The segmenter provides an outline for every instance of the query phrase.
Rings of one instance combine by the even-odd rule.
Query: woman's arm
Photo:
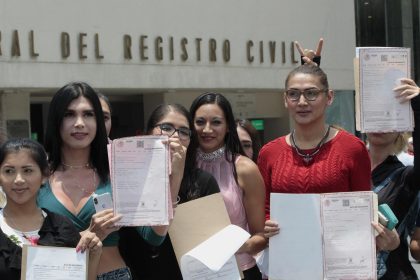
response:
[[[411,235],[410,250],[411,256],[418,261],[420,261],[420,227],[416,227],[412,236]]]
[[[413,171],[409,174],[410,185],[418,190],[420,187],[420,158],[416,156],[416,150],[418,155],[420,151],[420,130],[418,126],[420,123],[420,96],[419,94],[420,90],[416,83],[413,80],[404,78],[405,79],[401,79],[401,85],[395,88],[394,89],[395,95],[400,103],[411,101],[411,105],[413,110],[414,116],[414,130],[412,133],[413,138],[414,158],[414,162]]]
[[[87,231],[82,236],[76,248],[76,251],[79,252],[79,251],[84,252],[89,249],[89,255],[88,276],[89,280],[97,280],[97,271],[101,256],[102,252],[102,243],[99,238],[94,233]]]
[[[246,213],[249,228],[251,236],[238,251],[239,253],[244,252],[254,255],[266,248],[267,240],[264,236],[264,226],[265,218],[264,213],[265,191],[264,182],[256,164],[248,158],[241,156],[236,164],[236,168],[238,177],[238,182],[243,191],[243,202]]]
[[[266,144],[260,151],[257,162],[260,173],[262,175],[264,183],[265,191],[265,219],[268,220],[270,219],[270,205],[271,183],[271,170],[269,162],[270,157],[272,157],[272,153],[270,152],[270,148]]]

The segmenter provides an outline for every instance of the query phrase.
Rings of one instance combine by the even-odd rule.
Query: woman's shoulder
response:
[[[0,269],[2,269],[4,274],[0,274],[7,277],[4,279],[20,279],[20,274],[21,264],[22,248],[16,244],[11,240],[9,238],[0,228]]]
[[[253,174],[260,171],[259,170],[258,167],[254,161],[247,157],[242,155],[238,155],[237,157],[238,157],[235,163],[236,169],[238,176],[240,176],[243,174]]]
[[[52,212],[45,208],[41,208],[46,214],[45,219],[40,231],[40,245],[66,246],[75,247],[80,239],[80,235],[78,231],[72,222],[69,218],[59,214]]]
[[[45,218],[44,223],[57,229],[63,226],[68,226],[66,225],[71,224],[72,226],[72,221],[67,217],[63,215],[55,213],[51,211],[46,208],[42,208],[42,210],[46,213],[46,217]]]
[[[263,155],[272,153],[273,151],[277,151],[280,146],[287,145],[286,140],[286,136],[282,136],[270,141],[264,145],[261,149],[259,153],[259,155]]]
[[[353,134],[345,130],[339,129],[336,135],[332,140],[332,144],[337,145],[339,145],[344,148],[354,149],[358,149],[362,148],[366,151],[366,146],[363,142],[363,141]]]
[[[331,139],[331,144],[332,150],[335,154],[353,161],[355,160],[359,161],[363,159],[370,162],[368,152],[365,143],[358,138],[354,135],[344,130],[339,130],[335,138]]]

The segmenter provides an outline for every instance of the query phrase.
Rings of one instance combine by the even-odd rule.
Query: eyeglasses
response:
[[[312,88],[310,89],[301,90],[297,89],[290,89],[286,90],[286,96],[289,100],[293,101],[297,101],[300,99],[301,95],[303,95],[307,101],[315,101],[321,92],[323,92],[326,90],[322,90],[317,88]]]
[[[176,133],[174,132],[178,132],[178,135],[180,139],[185,140],[189,140],[191,136],[191,130],[187,128],[183,127],[176,129],[172,124],[168,123],[163,123],[155,126],[155,127],[159,127],[161,131],[161,133],[170,137]]]

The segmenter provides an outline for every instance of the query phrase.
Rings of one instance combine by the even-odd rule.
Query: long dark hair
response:
[[[85,97],[91,104],[94,111],[96,122],[96,134],[94,139],[90,145],[90,163],[96,170],[103,184],[108,180],[109,173],[109,169],[107,151],[107,138],[102,108],[96,91],[86,83],[82,82],[73,82],[64,86],[57,91],[51,101],[48,114],[47,125],[45,137],[45,148],[49,156],[50,168],[54,173],[62,162],[61,153],[62,140],[60,134],[60,128],[66,111],[71,102],[81,96]]]
[[[190,113],[194,120],[197,111],[202,105],[209,104],[215,104],[221,108],[224,113],[228,129],[224,139],[226,151],[225,156],[228,161],[232,163],[232,166],[235,179],[237,180],[236,168],[234,163],[238,154],[246,156],[244,152],[241,144],[239,138],[236,128],[236,124],[233,112],[231,105],[227,99],[220,93],[206,92],[197,97],[192,103],[190,109]]]
[[[196,153],[198,145],[197,136],[196,132],[194,128],[193,122],[190,114],[186,108],[179,104],[160,104],[154,109],[149,118],[146,127],[145,134],[151,134],[153,130],[160,121],[167,115],[171,112],[175,112],[180,114],[186,118],[188,122],[188,125],[191,131],[190,143],[187,150],[185,166],[184,171],[183,178],[181,183],[180,194],[182,201],[186,201],[198,198],[200,194],[199,189],[201,187],[196,184]]]

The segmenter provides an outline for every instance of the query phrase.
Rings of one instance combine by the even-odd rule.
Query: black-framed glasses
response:
[[[161,133],[170,137],[176,133],[174,132],[178,132],[178,135],[180,139],[185,140],[189,140],[191,136],[191,130],[185,127],[182,127],[178,129],[175,128],[172,124],[168,123],[161,123],[163,124],[158,124],[154,127],[159,127],[161,131]]]
[[[311,101],[315,101],[321,92],[323,92],[326,90],[322,90],[317,88],[311,88],[309,89],[302,90],[296,89],[290,89],[286,90],[286,96],[289,100],[294,101],[298,101],[302,95],[304,96],[306,100]]]

